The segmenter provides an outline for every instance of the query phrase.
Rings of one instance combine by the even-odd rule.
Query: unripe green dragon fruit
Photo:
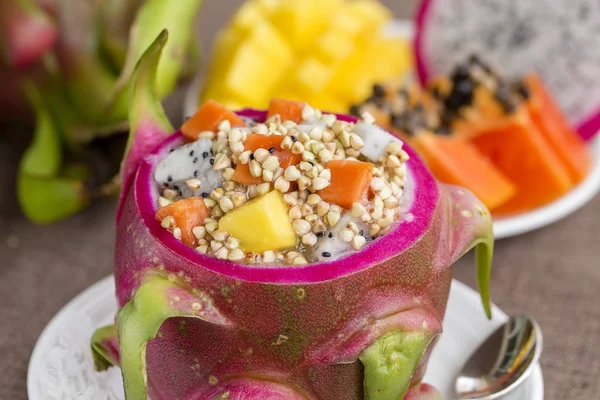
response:
[[[123,141],[115,134],[127,132],[127,86],[135,64],[152,39],[163,29],[171,31],[171,39],[158,70],[157,89],[161,100],[174,89],[178,79],[190,74],[198,61],[193,24],[202,0],[107,0],[93,1],[47,0],[43,2],[32,0],[2,0],[0,4],[0,53],[12,76],[16,76],[23,93],[36,115],[36,128],[33,141],[23,157],[19,170],[17,193],[22,210],[29,219],[38,223],[50,223],[79,211],[94,197],[118,192],[118,174]],[[19,94],[11,94],[10,98],[2,97],[2,101],[9,104],[10,109],[18,109]]]

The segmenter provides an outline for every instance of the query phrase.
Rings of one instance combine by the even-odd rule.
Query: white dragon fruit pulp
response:
[[[324,129],[326,127],[326,123],[322,121],[319,120],[318,122],[310,123],[306,121],[302,122],[302,123],[297,125],[296,128],[299,131],[307,134],[311,133],[309,132],[316,127],[320,127]]]
[[[417,16],[417,34],[415,44],[417,67],[422,82],[437,75],[448,73],[452,68],[472,54],[478,54],[487,62],[498,67],[507,78],[519,78],[531,71],[538,72],[571,122],[576,125],[584,138],[590,138],[600,126],[600,82],[599,59],[595,50],[600,46],[600,37],[597,33],[596,13],[600,10],[600,5],[592,2],[573,2],[553,0],[460,0],[424,0]]]
[[[388,144],[393,141],[403,144],[401,140],[397,138],[391,138],[389,133],[376,125],[359,122],[354,127],[352,131],[363,139],[365,145],[360,149],[361,154],[376,163],[381,157],[385,155],[385,149]]]
[[[214,156],[212,149],[213,141],[208,139],[200,139],[175,149],[168,154],[158,165],[155,171],[154,178],[161,188],[171,188],[177,190],[183,198],[205,194],[208,195],[213,190],[221,186],[222,182],[222,172],[213,170]],[[197,190],[193,190],[188,187],[185,182],[194,178],[200,180],[202,186]]]
[[[316,244],[312,248],[308,249],[310,253],[310,259],[315,261],[324,262],[336,260],[354,251],[351,244],[343,241],[340,236],[340,231],[345,228],[349,222],[354,222],[357,226],[359,230],[364,232],[366,237],[368,232],[368,226],[358,219],[351,216],[349,212],[345,210],[337,224],[329,230],[325,231],[323,236],[319,237]]]

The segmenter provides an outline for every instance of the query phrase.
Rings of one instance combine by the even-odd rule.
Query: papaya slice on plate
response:
[[[546,140],[541,132],[525,110],[520,110],[509,116],[474,127],[470,136],[470,140],[484,156],[488,157],[492,164],[518,187],[517,193],[507,202],[493,211],[499,214],[511,214],[532,209],[547,203],[561,196],[571,188],[573,182],[566,167],[562,164],[558,155]]]
[[[570,125],[565,116],[549,93],[540,77],[535,74],[531,74],[525,77],[524,83],[529,91],[527,103],[527,107],[532,119],[542,134],[544,138],[554,150],[562,163],[567,169],[571,178],[575,182],[579,182],[585,178],[591,166],[591,158],[584,142],[579,135]]]
[[[441,136],[430,133],[421,133],[409,141],[421,155],[436,178],[443,182],[453,184],[464,187],[472,192],[491,210],[495,209],[504,204],[516,194],[517,190],[516,186],[493,165],[488,158],[482,155],[474,144],[468,141],[445,136]]]

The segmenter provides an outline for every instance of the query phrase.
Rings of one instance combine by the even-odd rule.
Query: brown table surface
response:
[[[110,274],[113,266],[114,202],[110,200],[99,201],[83,213],[51,226],[34,226],[21,215],[14,198],[14,169],[26,142],[24,138],[31,127],[13,123],[0,125],[0,261],[0,374],[0,399],[26,399],[26,375],[29,358],[37,337],[54,314],[74,296],[96,281]],[[547,399],[564,400],[588,400],[600,398],[600,245],[598,236],[600,220],[600,197],[596,197],[590,204],[560,222],[535,232],[498,242],[492,279],[493,300],[508,313],[526,312],[538,319],[544,331],[544,350],[542,362]],[[200,22],[200,32],[207,48],[215,31],[241,1],[207,1]],[[455,277],[474,288],[475,276],[471,255],[467,255],[455,267]],[[409,16],[414,1],[393,1],[388,2],[399,16]],[[182,96],[180,91],[170,99],[169,108],[174,122],[178,122]]]

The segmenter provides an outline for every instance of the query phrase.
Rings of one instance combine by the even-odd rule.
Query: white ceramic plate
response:
[[[80,294],[65,306],[49,323],[39,338],[31,356],[28,372],[28,392],[30,400],[123,400],[121,375],[117,367],[101,373],[95,372],[89,346],[91,335],[96,328],[112,323],[117,309],[113,277],[111,276],[98,282]],[[425,381],[434,385],[442,391],[444,399],[451,399],[454,378],[471,353],[489,333],[506,320],[507,316],[498,308],[494,306],[492,321],[486,319],[477,293],[463,284],[453,281],[444,327],[444,332],[431,356]],[[518,400],[543,400],[543,383],[541,369],[538,364],[529,379],[525,382],[524,393]]]
[[[528,212],[494,221],[494,234],[496,239],[500,239],[515,236],[538,229],[553,223],[567,216],[585,205],[600,191],[600,137],[590,143],[590,148],[593,158],[593,168],[586,179],[564,196],[547,205]],[[193,114],[198,109],[198,99],[202,83],[202,71],[194,80],[187,90],[184,103],[184,118]],[[402,36],[412,39],[414,32],[412,22],[405,20],[396,20],[387,28],[388,34]]]

